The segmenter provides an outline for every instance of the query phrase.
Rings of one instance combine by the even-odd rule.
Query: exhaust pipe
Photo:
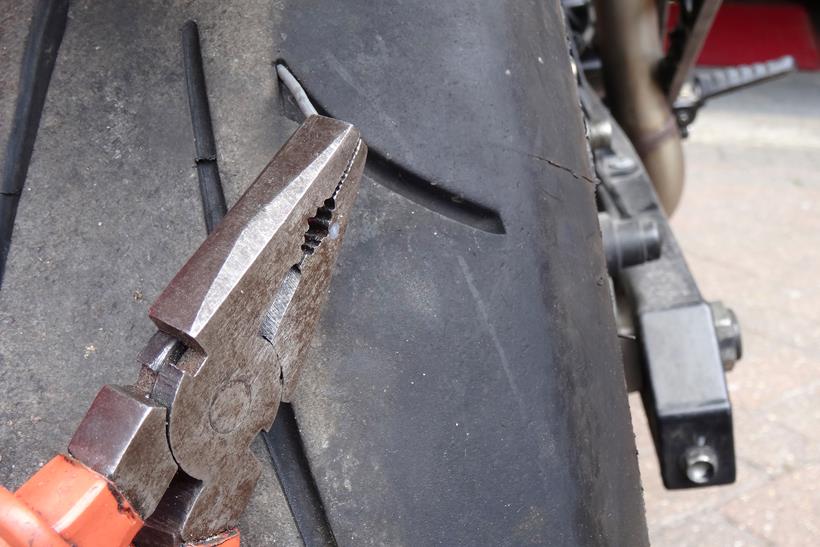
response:
[[[662,89],[653,75],[663,55],[656,0],[595,0],[594,4],[597,12],[597,29],[598,50],[602,59],[604,81],[609,108],[632,142],[645,166],[667,215],[671,215],[677,206],[683,190],[684,168],[681,139],[671,107]]]

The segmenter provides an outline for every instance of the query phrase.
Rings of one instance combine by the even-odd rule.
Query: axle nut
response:
[[[724,370],[729,371],[733,369],[737,361],[741,359],[742,355],[742,341],[740,325],[736,315],[732,310],[719,301],[709,303],[711,310],[717,339]]]

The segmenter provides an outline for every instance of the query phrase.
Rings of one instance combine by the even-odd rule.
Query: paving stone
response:
[[[734,415],[736,450],[742,460],[764,472],[768,478],[774,478],[809,464],[820,463],[820,440],[810,438],[791,428],[788,421],[781,420],[779,416],[765,410],[751,413],[736,410]]]
[[[815,383],[808,386],[796,389],[784,395],[781,401],[766,409],[766,418],[772,421],[778,422],[816,442],[820,442],[820,400],[820,385]]]
[[[710,512],[690,521],[686,521],[673,525],[650,530],[650,541],[652,545],[661,546],[690,547],[749,547],[766,546],[767,542],[749,532],[739,529],[718,513]]]
[[[724,516],[743,530],[752,532],[777,545],[792,546],[817,544],[820,531],[820,488],[820,465],[812,465],[795,471],[750,491],[731,501],[721,510]]]
[[[755,332],[744,331],[744,357],[727,376],[731,399],[736,409],[751,410],[763,408],[767,405],[774,404],[792,391],[801,389],[820,381],[820,359],[810,357],[805,353],[781,342],[764,337]]]

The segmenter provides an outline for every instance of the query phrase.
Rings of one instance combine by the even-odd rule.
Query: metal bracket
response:
[[[599,188],[599,202],[602,209],[605,248],[613,245],[612,223],[652,226],[651,230],[643,230],[642,242],[634,247],[639,250],[660,239],[660,253],[636,252],[641,259],[609,269],[614,281],[619,316],[626,318],[619,327],[619,332],[640,365],[641,377],[630,382],[640,388],[660,464],[664,485],[671,489],[732,483],[736,478],[731,406],[724,376],[724,357],[734,362],[740,355],[739,328],[733,314],[724,307],[712,305],[704,300],[687,265],[649,178],[631,144],[596,96],[582,85],[582,101],[591,124],[607,121],[613,125],[612,138],[593,148],[596,169],[602,182]]]

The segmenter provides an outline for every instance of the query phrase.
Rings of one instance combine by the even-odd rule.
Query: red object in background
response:
[[[714,23],[698,61],[699,65],[722,66],[753,63],[768,60],[785,55],[793,55],[799,68],[803,70],[820,70],[820,56],[814,31],[808,13],[802,5],[790,3],[778,3],[764,4],[758,3],[724,2],[719,10]]]

